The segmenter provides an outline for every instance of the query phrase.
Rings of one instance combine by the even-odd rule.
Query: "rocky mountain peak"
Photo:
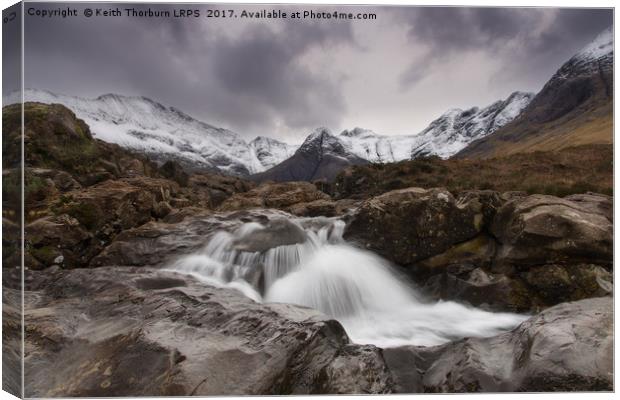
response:
[[[342,142],[335,136],[331,132],[328,128],[323,127],[319,127],[312,132],[306,139],[299,149],[299,151],[306,153],[314,153],[319,154],[328,153],[346,156],[348,154]]]

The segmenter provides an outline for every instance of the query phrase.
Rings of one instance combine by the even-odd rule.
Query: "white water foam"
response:
[[[314,308],[340,321],[353,342],[388,347],[404,345],[432,346],[460,338],[491,336],[514,327],[527,317],[518,314],[488,312],[454,302],[426,302],[405,279],[398,276],[388,261],[371,252],[353,247],[342,240],[344,223],[336,219],[314,218],[287,221],[305,233],[306,240],[300,243],[274,246],[263,252],[242,251],[235,248],[257,231],[269,231],[269,226],[253,223],[244,224],[233,233],[220,232],[213,236],[201,252],[180,259],[171,269],[192,275],[212,285],[235,289],[257,302],[277,302],[295,304]]]

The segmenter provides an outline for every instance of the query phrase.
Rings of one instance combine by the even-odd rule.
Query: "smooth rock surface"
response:
[[[439,346],[426,348],[410,346],[384,350],[387,363],[394,375],[397,392],[441,392],[580,391],[610,391],[613,387],[613,300],[607,296],[557,305],[527,320],[512,331],[490,338],[470,338]]]
[[[392,382],[380,350],[373,346],[352,345],[340,324],[310,309],[281,304],[265,305],[256,303],[233,290],[210,287],[183,275],[144,268],[121,267],[33,273],[26,297],[26,397],[145,396],[179,396],[335,393],[390,393]]]
[[[503,206],[498,212],[491,227],[491,231],[502,245],[496,259],[498,263],[513,265],[535,265],[558,262],[576,263],[580,261],[610,266],[612,260],[613,244],[613,225],[605,215],[593,210],[593,207],[584,206],[582,202],[577,202],[546,195],[533,195],[525,198],[512,200]]]

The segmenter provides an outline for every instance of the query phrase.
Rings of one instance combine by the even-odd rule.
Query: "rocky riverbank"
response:
[[[484,190],[451,192],[443,188],[405,188],[359,199],[334,198],[324,183],[256,183],[209,173],[188,173],[172,161],[159,167],[144,157],[93,139],[86,125],[61,106],[26,105],[27,138],[25,257],[25,357],[27,396],[103,396],[504,391],[612,390],[612,258],[613,238],[612,197],[588,192],[564,197]],[[308,238],[284,221],[310,216],[307,226],[335,217],[343,224],[347,245],[374,252],[390,262],[403,281],[418,286],[424,301],[450,300],[488,310],[525,313],[530,317],[510,331],[487,337],[464,338],[432,347],[406,346],[384,348],[353,343],[340,321],[299,305],[257,303],[233,288],[217,287],[190,274],[164,270],[181,257],[201,251],[217,232],[232,232],[241,227],[264,227],[250,240],[235,244],[235,250],[263,256],[270,250],[306,242]],[[5,363],[18,365],[20,291],[17,189],[18,160],[4,159],[3,229],[3,316]],[[17,110],[5,109],[4,150],[14,148],[20,136],[11,134],[11,117],[22,119]],[[255,289],[260,292],[266,278],[257,277]],[[17,385],[20,380],[8,374],[5,381]]]

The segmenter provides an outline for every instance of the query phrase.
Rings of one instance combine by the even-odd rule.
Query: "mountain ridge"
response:
[[[268,170],[252,176],[253,181],[296,181],[333,180],[342,169],[351,165],[366,165],[368,161],[350,152],[336,136],[327,128],[321,127],[313,131],[291,157]]]
[[[461,158],[485,158],[503,156],[520,152],[543,151],[554,151],[571,146],[587,144],[608,144],[613,142],[613,33],[611,27],[603,31],[591,42],[558,68],[536,96],[517,118],[490,136],[475,141],[454,156]]]
[[[256,151],[261,150],[247,142],[237,133],[224,128],[220,128],[194,118],[177,108],[166,106],[145,96],[127,96],[111,93],[104,94],[92,99],[81,97],[57,94],[46,90],[26,89],[24,93],[24,100],[49,104],[58,103],[66,106],[89,125],[95,137],[107,142],[119,144],[123,147],[143,153],[158,162],[174,159],[190,170],[198,170],[202,169],[222,172],[228,174],[245,176],[268,169],[271,165],[268,159],[264,165]],[[4,98],[5,104],[21,102],[20,93],[14,93]],[[272,138],[271,143],[287,146],[284,143]]]

